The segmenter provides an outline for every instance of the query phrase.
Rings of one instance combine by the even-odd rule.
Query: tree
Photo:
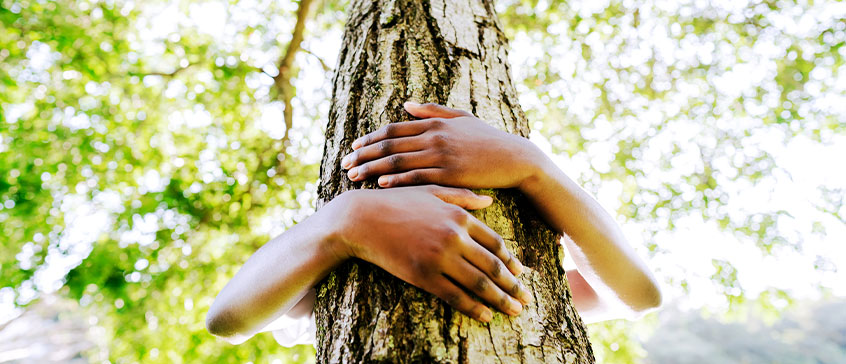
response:
[[[349,1],[314,0],[300,47],[293,45],[300,18],[296,0],[64,0],[42,1],[0,0],[0,327],[11,312],[35,310],[41,297],[52,295],[79,302],[73,315],[84,314],[96,346],[82,355],[92,363],[267,362],[267,357],[296,362],[313,361],[313,347],[282,348],[267,334],[236,347],[212,340],[202,322],[213,296],[258,246],[312,213],[331,86],[323,70],[334,67]],[[728,302],[708,309],[735,314],[759,304],[776,316],[811,287],[840,295],[843,260],[819,247],[838,247],[846,218],[846,191],[834,168],[813,168],[843,153],[846,55],[846,20],[840,1],[768,2],[502,0],[495,4],[507,38],[512,39],[512,77],[528,119],[569,175],[619,216],[633,244],[649,250],[651,267],[667,282],[668,294],[698,305],[705,296]],[[694,247],[728,242],[733,249],[758,246],[767,260],[806,256],[789,271],[819,271],[807,281],[768,280],[764,292],[746,279],[763,268]],[[596,360],[603,363],[633,363],[645,355],[629,322],[618,321],[589,327]],[[781,204],[749,202],[748,195],[763,195],[772,202],[804,200],[800,210]],[[725,233],[700,245],[692,242],[704,231]],[[279,71],[295,47],[300,49],[285,76]],[[803,170],[781,162],[785,154],[800,158]],[[286,144],[284,121],[291,110],[290,142]],[[289,75],[293,93],[281,89]]]
[[[573,306],[562,263],[563,253],[559,238],[534,212],[528,201],[513,191],[491,191],[497,204],[475,215],[499,233],[528,269],[520,278],[535,296],[535,302],[515,319],[497,313],[490,325],[480,323],[454,311],[439,299],[403,282],[369,263],[357,261],[347,262],[320,283],[316,308],[319,362],[475,362],[482,363],[507,362],[590,363],[594,361],[584,325]],[[407,100],[434,102],[468,110],[501,129],[528,137],[528,122],[518,103],[509,73],[506,52],[507,42],[495,13],[493,1],[386,1],[352,1],[335,78],[318,193],[320,205],[347,190],[355,188],[376,188],[372,181],[351,183],[340,168],[340,160],[355,138],[389,123],[409,120],[401,105]]]

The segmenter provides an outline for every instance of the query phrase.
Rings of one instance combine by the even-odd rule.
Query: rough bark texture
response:
[[[434,296],[405,283],[371,264],[356,259],[344,264],[320,283],[315,311],[317,320],[318,362],[375,363],[593,363],[594,359],[583,323],[574,308],[562,265],[563,251],[558,236],[539,218],[529,202],[518,192],[510,190],[491,191],[496,204],[474,214],[499,233],[527,268],[520,278],[534,294],[535,301],[514,319],[497,312],[491,324],[483,324],[458,313]],[[511,81],[507,62],[506,39],[497,20],[492,0],[353,0],[336,72],[319,189],[319,207],[347,189],[376,188],[375,182],[354,183],[349,181],[339,166],[341,157],[350,151],[353,140],[388,123],[410,120],[401,107],[404,101],[435,102],[470,111],[497,128],[527,137],[529,129]]]

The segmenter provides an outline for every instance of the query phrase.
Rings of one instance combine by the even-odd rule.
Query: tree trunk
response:
[[[516,190],[491,191],[495,204],[474,214],[504,237],[509,248],[527,268],[519,278],[533,293],[535,299],[518,317],[512,318],[496,311],[490,324],[480,323],[453,310],[438,298],[398,279],[372,264],[357,259],[345,263],[320,283],[315,311],[317,322],[317,362],[370,363],[594,363],[594,358],[583,323],[574,308],[562,265],[563,251],[559,237],[539,218],[528,200]],[[346,190],[357,188],[377,188],[375,181],[351,183],[340,168],[340,158],[350,151],[353,140],[388,123],[410,120],[402,107],[404,101],[434,102],[469,111],[497,128],[528,137],[528,124],[511,82],[506,50],[507,42],[496,16],[492,0],[353,0],[336,71],[321,173],[318,207]]]

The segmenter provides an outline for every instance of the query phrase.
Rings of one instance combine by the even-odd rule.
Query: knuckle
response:
[[[431,140],[430,143],[434,146],[440,148],[444,147],[448,144],[448,140],[450,138],[446,135],[442,133],[436,133],[431,136]]]
[[[517,281],[515,281],[511,288],[509,292],[511,295],[516,296],[519,294],[521,286],[519,282]]]
[[[433,129],[440,129],[444,127],[445,126],[445,122],[444,120],[439,118],[435,118],[430,121],[430,128]]]
[[[425,179],[423,174],[419,172],[411,172],[408,176],[408,177],[410,184],[414,184],[416,185],[425,183]]]
[[[495,279],[500,277],[501,276],[503,271],[503,267],[501,262],[498,258],[494,258],[492,261],[491,270],[491,277]]]
[[[400,168],[403,165],[404,159],[402,156],[398,155],[391,155],[387,160],[388,164],[394,169]]]
[[[393,145],[393,142],[389,140],[383,140],[377,144],[378,146],[379,151],[384,154],[390,153]]]
[[[467,211],[460,207],[453,205],[452,212],[451,212],[453,220],[461,226],[466,226],[470,222],[471,216]]]
[[[442,292],[441,298],[449,305],[454,307],[458,306],[461,300],[461,295],[457,292],[453,290],[450,290],[443,293]]]
[[[508,295],[504,294],[503,293],[500,297],[499,302],[499,307],[506,309],[509,307],[509,300]]]
[[[503,255],[508,256],[508,262],[510,263],[513,258],[508,250],[507,250],[504,239],[498,234],[494,233],[497,241],[495,249],[497,254],[499,255]]]
[[[451,245],[455,245],[459,244],[462,240],[462,234],[459,229],[455,229],[449,228],[444,233],[444,242]]]
[[[478,294],[479,294],[485,291],[488,287],[488,282],[487,280],[484,276],[480,275],[474,279],[472,286],[472,290]]]
[[[461,240],[461,233],[457,230],[453,229],[449,229],[447,233],[445,235],[445,240],[452,243],[457,242]]]
[[[386,137],[390,138],[393,137],[396,133],[396,125],[394,124],[388,124],[383,127],[383,133]]]

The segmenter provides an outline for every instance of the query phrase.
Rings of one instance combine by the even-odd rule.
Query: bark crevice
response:
[[[562,255],[560,237],[541,221],[527,199],[514,190],[486,190],[496,201],[490,208],[472,212],[506,239],[507,246],[526,266],[526,272],[519,277],[532,291],[535,300],[518,318],[495,312],[491,324],[483,324],[453,310],[436,297],[405,283],[372,264],[354,259],[343,264],[319,283],[315,312],[318,330],[318,362],[369,363],[480,363],[565,362],[569,357],[580,363],[594,363],[583,324],[573,308],[560,259]],[[318,208],[344,191],[356,188],[378,188],[374,180],[354,183],[349,181],[339,166],[339,159],[350,151],[353,140],[390,122],[401,122],[410,118],[402,109],[403,101],[435,102],[469,110],[493,126],[523,136],[528,136],[528,123],[518,103],[508,70],[505,49],[507,42],[498,24],[491,0],[353,0],[335,75],[318,194]]]

